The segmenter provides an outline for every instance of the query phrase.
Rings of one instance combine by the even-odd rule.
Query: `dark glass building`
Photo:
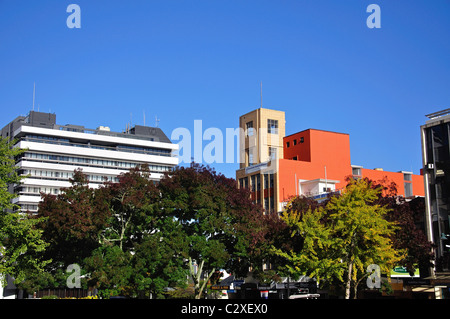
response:
[[[425,186],[426,212],[428,237],[436,246],[436,259],[435,272],[450,271],[450,223],[449,225],[450,202],[450,109],[441,111],[426,115],[429,119],[425,124],[421,126],[421,132],[424,182]]]

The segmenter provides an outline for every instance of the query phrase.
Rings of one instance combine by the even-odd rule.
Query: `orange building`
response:
[[[252,199],[256,202],[261,203],[267,212],[281,211],[290,197],[298,195],[304,195],[319,199],[325,197],[330,193],[337,192],[345,188],[347,177],[362,178],[366,177],[375,181],[386,179],[387,181],[396,183],[398,194],[405,197],[424,196],[424,188],[423,177],[406,171],[394,172],[384,171],[380,168],[368,169],[351,164],[350,149],[350,138],[348,134],[314,129],[309,129],[287,136],[279,136],[284,133],[284,112],[265,109],[257,109],[240,117],[240,125],[245,135],[240,137],[241,151],[247,159],[252,150],[256,154],[266,154],[267,156],[254,156],[252,161],[243,161],[239,170],[235,171],[239,186],[250,188],[252,192]],[[275,132],[264,124],[273,122],[272,116],[282,129]],[[274,151],[274,144],[266,141],[278,141],[282,138],[283,146],[277,145],[277,152]],[[261,143],[251,143],[251,139],[255,136],[264,136]],[[255,121],[249,124],[252,118],[262,118],[259,125],[255,125]],[[251,134],[247,134],[247,127],[251,127]]]

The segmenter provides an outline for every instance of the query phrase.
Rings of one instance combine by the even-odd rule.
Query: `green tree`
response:
[[[30,215],[21,213],[17,210],[19,207],[11,202],[17,195],[10,191],[14,185],[19,184],[23,177],[19,176],[15,164],[15,158],[23,153],[24,150],[14,147],[14,142],[9,142],[5,139],[0,139],[0,275],[4,283],[7,274],[13,277],[18,285],[28,277],[34,274],[42,273],[45,266],[49,261],[42,258],[42,254],[48,245],[42,238],[42,231],[36,228],[36,224],[43,219],[34,219]]]
[[[335,280],[344,283],[345,298],[350,298],[353,286],[353,295],[356,299],[358,283],[369,275],[366,270],[369,265],[374,264],[378,265],[383,272],[389,273],[391,268],[402,259],[404,251],[394,249],[391,238],[396,228],[394,223],[386,220],[386,215],[390,209],[375,203],[382,189],[373,187],[368,180],[351,180],[341,195],[332,197],[325,206],[314,209],[309,208],[306,212],[301,213],[294,211],[283,214],[282,218],[292,230],[292,235],[299,235],[302,243],[299,249],[289,251],[277,250],[278,254],[286,258],[289,263],[290,271],[297,275],[302,274],[331,282]]]
[[[150,176],[149,166],[143,165],[120,175],[117,183],[108,182],[95,191],[96,197],[101,198],[110,213],[104,228],[100,232],[100,247],[94,251],[93,255],[86,259],[86,269],[90,274],[90,284],[98,288],[106,296],[111,293],[144,297],[144,296],[162,298],[166,288],[184,284],[187,276],[185,263],[187,246],[180,224],[161,204],[161,193]],[[127,263],[116,263],[110,256],[118,256]],[[119,280],[115,273],[120,273],[124,276]]]
[[[394,249],[391,238],[395,231],[395,224],[386,220],[386,214],[390,212],[388,208],[374,203],[382,190],[381,188],[373,188],[371,183],[364,179],[350,181],[342,195],[332,198],[326,207],[332,227],[333,237],[335,242],[334,249],[341,258],[343,263],[347,267],[345,282],[345,298],[350,299],[352,282],[354,293],[354,298],[356,298],[358,283],[368,276],[367,267],[372,264],[378,265],[382,272],[389,274],[391,269],[403,258],[404,252]]]
[[[133,269],[131,265],[132,256],[128,251],[124,252],[119,246],[108,244],[98,248],[93,251],[92,255],[84,260],[85,267],[90,270],[88,283],[92,287],[97,288],[101,297],[106,298],[113,296],[121,296],[133,294],[130,290],[130,280],[133,274]]]
[[[302,275],[306,275],[317,280],[319,283],[328,282],[332,282],[334,279],[343,280],[344,266],[341,262],[340,256],[333,251],[335,243],[332,233],[332,229],[326,218],[326,210],[322,207],[295,207],[295,200],[288,203],[281,217],[289,229],[292,245],[287,247],[279,248],[274,247],[275,254],[284,258],[288,261],[285,265],[288,271],[287,274],[292,277],[297,278]]]
[[[378,181],[370,181],[373,187],[378,188],[382,188],[383,192],[374,203],[387,207],[391,210],[386,216],[387,220],[394,223],[398,226],[391,238],[395,249],[405,251],[404,257],[399,263],[399,265],[406,267],[410,273],[414,273],[417,267],[420,269],[421,274],[428,274],[430,267],[433,267],[433,261],[435,257],[433,250],[433,243],[428,240],[425,231],[425,199],[421,196],[407,201],[403,196],[399,196],[397,190],[397,185],[393,182],[389,182],[386,178]]]
[[[161,204],[165,211],[169,212],[181,225],[188,244],[188,263],[190,274],[194,284],[196,298],[201,298],[208,281],[217,270],[224,269],[228,270],[237,269],[248,271],[248,255],[253,256],[257,255],[250,250],[257,250],[259,241],[263,239],[263,233],[261,225],[262,213],[251,201],[246,191],[236,189],[236,180],[227,178],[208,167],[192,163],[190,167],[179,167],[162,179],[158,187],[161,192]],[[195,262],[198,267],[193,267]],[[250,234],[254,235],[253,239]]]
[[[129,251],[136,243],[140,243],[145,235],[156,230],[158,221],[161,216],[157,206],[160,196],[157,188],[154,182],[150,178],[150,172],[147,165],[143,165],[132,169],[130,171],[120,175],[118,183],[107,182],[104,186],[98,189],[97,193],[102,194],[102,198],[104,198],[110,214],[108,225],[103,231],[101,235],[101,242],[105,244],[109,243],[116,244],[124,251]]]
[[[160,218],[157,226],[158,231],[146,235],[140,243],[134,246],[133,264],[134,270],[133,283],[139,296],[149,298],[149,297],[164,298],[167,287],[186,287],[186,279],[188,274],[185,263],[187,257],[187,242],[180,224],[170,216],[166,218]]]
[[[70,179],[71,187],[61,189],[59,195],[47,194],[42,194],[42,200],[39,205],[39,215],[46,218],[40,225],[44,233],[44,238],[50,243],[50,247],[46,250],[46,255],[54,261],[52,267],[55,269],[59,267],[64,268],[73,263],[81,263],[83,259],[89,256],[93,250],[99,247],[101,233],[106,227],[111,214],[100,192],[96,192],[94,189],[89,187],[89,182],[86,176],[80,168],[74,171],[73,178]]]

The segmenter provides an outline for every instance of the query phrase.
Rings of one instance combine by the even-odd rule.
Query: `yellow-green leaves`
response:
[[[302,240],[302,245],[298,250],[286,252],[280,249],[276,250],[276,254],[286,259],[288,269],[293,277],[304,275],[331,282],[336,280],[346,284],[346,298],[350,297],[350,286],[356,289],[358,282],[367,276],[366,270],[369,264],[378,264],[382,271],[386,272],[401,259],[403,252],[393,249],[391,238],[396,226],[384,218],[389,210],[374,203],[381,191],[366,180],[352,180],[341,194],[330,199],[326,205],[301,211],[293,209],[292,201],[288,203],[285,211],[281,217],[290,229],[292,236],[300,236]]]

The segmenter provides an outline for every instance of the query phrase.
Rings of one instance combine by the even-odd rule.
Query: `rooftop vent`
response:
[[[425,115],[430,119],[436,119],[436,118],[450,114],[450,108],[436,112]]]

